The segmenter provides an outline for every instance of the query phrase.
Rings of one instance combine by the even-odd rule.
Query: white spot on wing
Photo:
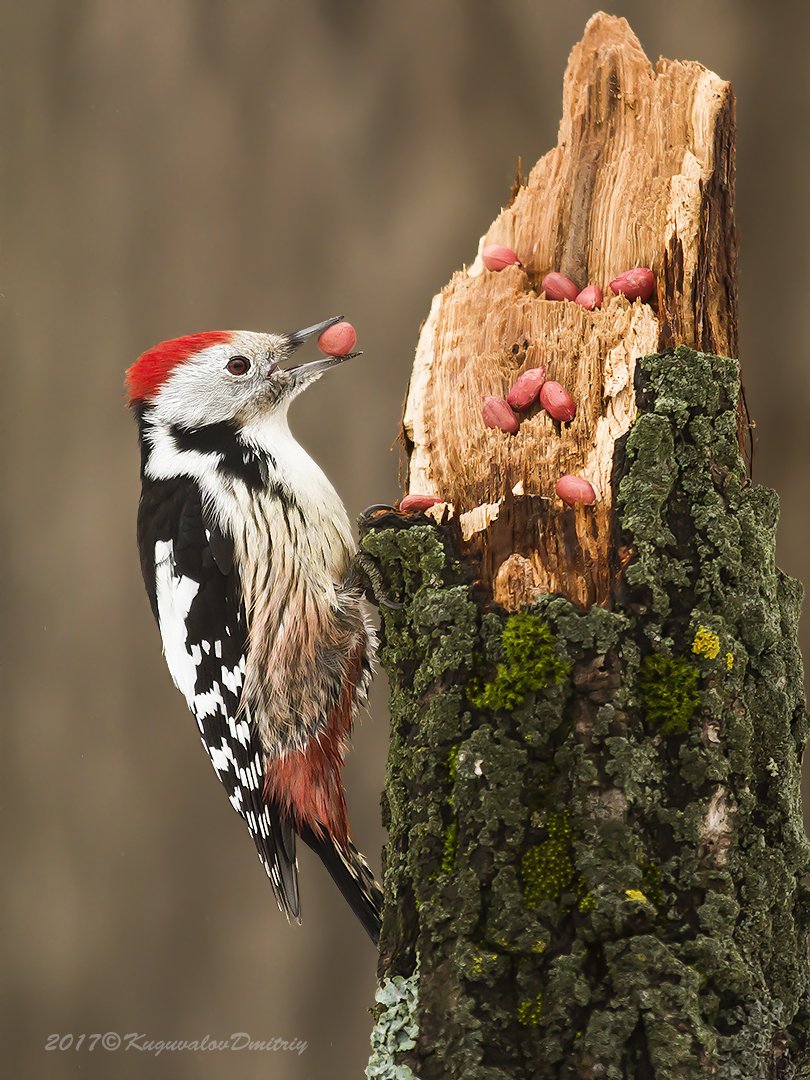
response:
[[[163,642],[163,650],[172,679],[191,707],[196,679],[196,664],[187,644],[187,618],[194,599],[199,589],[199,583],[188,577],[177,573],[173,560],[173,544],[171,540],[155,542],[155,578],[159,625]]]
[[[224,702],[219,685],[215,685],[209,691],[195,695],[193,699],[191,707],[198,721],[205,717],[214,715],[219,711],[224,709]]]
[[[227,772],[230,768],[232,763],[235,764],[233,752],[224,738],[220,748],[210,745],[208,749],[214,767],[218,773]]]
[[[250,736],[250,730],[248,724],[245,720],[235,721],[233,717],[227,716],[227,722],[231,737],[246,746],[249,742]]]
[[[242,677],[245,666],[245,659],[243,656],[239,663],[231,671],[223,665],[221,671],[221,678],[224,685],[235,695],[242,684]]]

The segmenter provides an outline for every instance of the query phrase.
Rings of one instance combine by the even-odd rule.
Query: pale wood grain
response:
[[[697,63],[662,60],[653,68],[625,20],[599,13],[588,22],[583,38],[572,51],[564,80],[563,111],[557,147],[540,159],[480,242],[479,255],[436,296],[420,336],[403,422],[409,453],[409,491],[445,497],[460,520],[471,554],[479,553],[481,581],[505,607],[515,608],[539,591],[560,592],[579,604],[609,603],[615,555],[612,549],[613,467],[615,446],[635,417],[634,372],[636,358],[682,343],[727,356],[736,354],[736,236],[733,219],[734,99],[730,85]],[[485,394],[505,395],[519,373],[541,364],[575,396],[578,416],[564,427],[534,408],[515,437],[483,426],[480,401]],[[599,284],[605,297],[602,309],[591,313],[570,302],[548,301],[539,291],[542,276],[553,269],[565,273],[580,285]],[[607,283],[623,270],[640,265],[653,267],[657,290],[648,305],[612,296]],[[585,476],[597,488],[598,500],[592,507],[567,509],[553,493],[557,477],[568,472]],[[480,246],[502,243],[516,250],[523,265],[495,273],[483,269]]]

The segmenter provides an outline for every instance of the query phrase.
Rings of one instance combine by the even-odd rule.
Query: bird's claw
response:
[[[357,552],[352,563],[347,580],[347,584],[356,586],[362,589],[367,598],[378,607],[384,607],[394,610],[402,610],[405,605],[389,598],[386,592],[379,566],[373,557],[363,552]]]
[[[358,518],[358,523],[361,529],[369,526],[375,516],[383,512],[397,514],[399,512],[397,507],[389,504],[373,504],[362,511]]]

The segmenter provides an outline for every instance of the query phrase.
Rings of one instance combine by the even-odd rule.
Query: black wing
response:
[[[138,538],[143,574],[152,609],[160,627],[167,663],[176,685],[184,694],[197,722],[202,742],[235,810],[244,818],[273,887],[280,907],[292,918],[300,917],[294,830],[274,803],[263,801],[263,753],[247,710],[239,710],[246,658],[246,620],[239,579],[230,541],[205,515],[198,486],[187,477],[154,482],[145,477],[138,518]]]

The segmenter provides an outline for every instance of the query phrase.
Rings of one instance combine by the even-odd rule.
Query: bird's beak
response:
[[[358,354],[350,353],[342,356],[328,356],[312,361],[285,369],[286,373],[291,376],[293,383],[302,386],[312,381],[326,370],[342,363],[348,359]],[[295,349],[304,342],[312,337],[319,336],[330,327],[343,320],[344,316],[340,315],[330,318],[322,322],[291,333],[288,336],[291,348]]]
[[[343,320],[344,316],[340,315],[328,319],[322,322],[291,333],[288,336],[293,349],[313,336],[319,336],[326,330],[332,326]]]

